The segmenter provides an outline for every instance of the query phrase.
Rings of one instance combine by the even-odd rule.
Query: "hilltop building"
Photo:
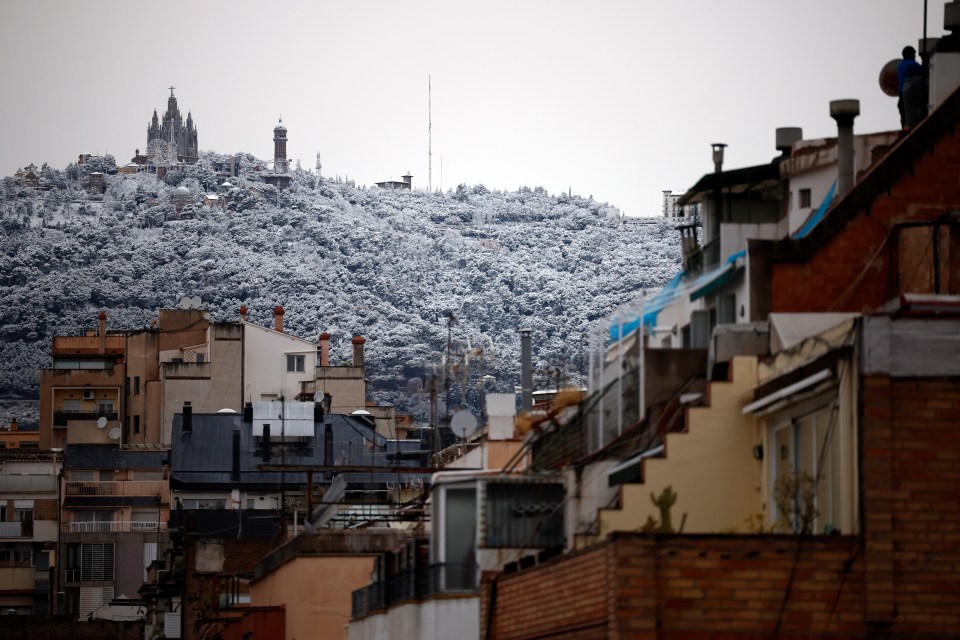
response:
[[[407,174],[403,175],[401,181],[389,180],[375,183],[376,186],[383,189],[401,189],[412,190],[412,176],[408,171]]]
[[[160,140],[167,143],[174,143],[176,147],[178,161],[192,164],[198,161],[198,138],[192,115],[189,111],[185,124],[178,107],[173,85],[170,89],[171,93],[168,99],[167,109],[161,121],[158,117],[156,108],[147,130],[147,148],[150,149],[150,143],[155,140]]]

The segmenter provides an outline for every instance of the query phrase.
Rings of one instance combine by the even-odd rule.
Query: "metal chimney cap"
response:
[[[960,30],[960,2],[953,1],[944,5],[944,29],[949,31]]]
[[[835,119],[839,117],[857,117],[860,113],[860,104],[858,99],[842,99],[830,101],[830,116]]]
[[[775,133],[775,147],[777,150],[789,153],[793,144],[801,140],[803,135],[802,128],[798,127],[778,127]]]
[[[528,336],[532,333],[532,329],[530,328],[520,328],[519,331],[521,335]]]

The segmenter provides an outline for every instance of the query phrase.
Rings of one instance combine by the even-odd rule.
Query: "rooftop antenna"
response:
[[[316,163],[316,188],[319,188],[321,179],[321,156],[320,152],[317,152]]]
[[[431,76],[428,74],[428,192],[432,193],[432,91]]]

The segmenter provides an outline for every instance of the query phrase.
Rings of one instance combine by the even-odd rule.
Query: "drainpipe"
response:
[[[532,388],[533,384],[532,375],[532,353],[531,336],[532,330],[528,328],[520,329],[521,341],[521,387],[522,391],[521,402],[521,411],[528,411],[532,409]]]
[[[106,348],[106,323],[107,315],[105,311],[100,311],[98,318],[98,337],[99,339],[98,350],[101,355],[105,354]]]
[[[860,112],[859,100],[853,99],[842,99],[830,101],[830,116],[837,122],[838,132],[838,198],[842,198],[852,189],[854,182],[854,167],[853,122]]]

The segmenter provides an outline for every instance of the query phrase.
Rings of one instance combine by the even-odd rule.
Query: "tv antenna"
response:
[[[431,76],[428,74],[428,191],[432,194],[432,93]]]

